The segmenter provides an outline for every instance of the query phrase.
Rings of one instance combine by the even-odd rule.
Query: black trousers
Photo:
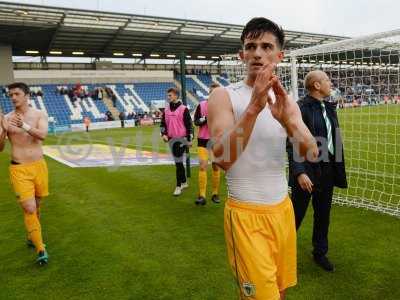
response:
[[[314,212],[313,233],[312,237],[313,251],[313,256],[325,256],[328,251],[328,235],[330,220],[330,212],[331,208],[334,184],[334,166],[332,162],[328,162],[324,163],[320,163],[320,169],[321,171],[318,177],[319,178],[318,182],[313,182],[314,185],[312,193],[303,190],[298,183],[296,178],[295,186],[292,189],[292,193],[291,197],[295,213],[296,229],[299,229],[307,210],[311,198],[312,196],[312,203]]]
[[[169,147],[170,145],[171,152],[174,158],[176,169],[176,186],[181,186],[182,183],[186,183],[187,180],[183,161],[186,150],[187,145],[186,144],[185,139],[171,139],[169,142]]]

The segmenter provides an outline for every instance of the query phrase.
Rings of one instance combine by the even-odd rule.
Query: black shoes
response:
[[[196,200],[195,203],[197,205],[205,205],[206,203],[206,199],[203,197],[199,196]]]
[[[329,260],[326,256],[314,256],[314,260],[316,263],[318,265],[323,269],[328,272],[333,272],[334,270],[334,266]]]
[[[206,199],[204,197],[200,196],[196,199],[195,204],[198,205],[205,205],[206,203]],[[211,198],[212,202],[216,203],[216,204],[220,203],[220,200],[218,195],[214,194]]]
[[[38,258],[36,259],[36,263],[41,266],[47,265],[48,264],[48,260],[49,260],[48,254],[46,250],[45,250],[38,252]]]
[[[214,196],[213,194],[211,200],[215,203],[220,203],[220,200],[218,195],[214,194]]]

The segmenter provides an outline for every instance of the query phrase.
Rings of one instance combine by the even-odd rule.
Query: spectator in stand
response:
[[[63,87],[61,87],[59,91],[60,95],[68,95],[69,94],[69,90]]]
[[[107,121],[114,121],[114,119],[111,112],[109,111],[107,111],[105,115],[106,115],[107,119]]]
[[[85,116],[83,122],[84,120],[85,129],[86,127],[86,132],[89,132],[89,129],[91,122],[90,118],[87,116]]]
[[[104,99],[103,98],[103,94],[102,89],[98,88],[100,89],[97,89],[97,98],[100,100]]]
[[[135,113],[133,118],[134,118],[135,127],[139,126],[140,124],[140,120],[139,115]]]
[[[119,118],[121,122],[121,128],[124,128],[125,126],[125,114],[124,112],[120,112],[119,117]]]

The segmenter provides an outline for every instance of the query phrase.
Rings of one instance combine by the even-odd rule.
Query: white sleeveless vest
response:
[[[258,116],[246,148],[240,155],[236,161],[226,173],[229,197],[233,198],[240,201],[258,204],[275,204],[284,200],[288,192],[288,188],[285,171],[286,151],[286,141],[287,135],[285,130],[276,119],[274,119],[269,108],[267,106]],[[253,89],[242,81],[237,83],[229,85],[226,89],[230,97],[234,114],[235,122],[237,122],[249,104]]]

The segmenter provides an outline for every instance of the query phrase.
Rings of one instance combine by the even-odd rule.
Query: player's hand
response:
[[[163,134],[162,138],[164,142],[168,142],[169,141],[168,136],[164,135]]]
[[[268,93],[269,89],[274,85],[274,82],[278,79],[273,74],[277,64],[268,64],[263,67],[259,74],[258,74],[253,87],[253,90],[249,106],[251,110],[257,113],[261,112],[265,107],[267,103],[269,98]]]
[[[313,184],[309,177],[304,173],[301,173],[297,178],[298,183],[300,186],[304,191],[309,191],[307,192],[312,193],[313,185]]]
[[[268,94],[267,98],[270,110],[274,118],[282,124],[285,128],[289,122],[289,120],[294,118],[297,119],[301,118],[301,114],[300,110],[298,106],[293,99],[289,96],[277,77],[274,74],[273,79],[273,83],[272,87],[275,97],[275,103],[272,99]]]
[[[17,127],[21,128],[23,126],[23,122],[22,117],[19,113],[15,113],[11,118],[9,121],[9,124],[14,126]]]
[[[281,123],[281,124],[286,130],[291,138],[296,142],[304,146],[299,148],[302,155],[306,156],[308,161],[313,161],[317,160],[319,153],[315,139],[303,121],[300,109],[296,102],[289,96],[277,77],[275,75],[274,78],[272,88],[275,95],[275,101],[274,103],[269,95],[268,100],[269,107],[274,118]]]

